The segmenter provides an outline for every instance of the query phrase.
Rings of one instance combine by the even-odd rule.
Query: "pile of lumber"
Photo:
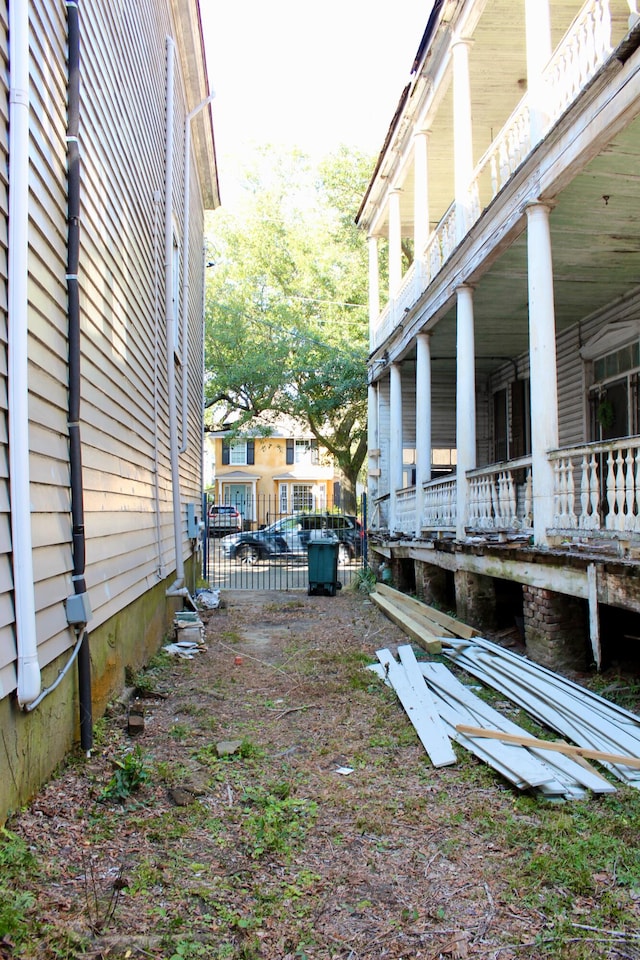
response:
[[[477,638],[472,642],[451,640],[446,653],[456,664],[488,686],[498,691],[526,711],[540,723],[576,744],[584,753],[599,760],[620,780],[634,787],[640,787],[640,731],[640,718],[606,699],[537,664],[481,638]]]
[[[442,652],[464,670],[530,713],[539,723],[573,742],[537,739],[475,695],[469,687],[459,681],[443,663],[417,660],[410,644],[398,647],[398,661],[387,648],[377,651],[378,662],[370,668],[396,692],[434,766],[456,763],[453,741],[488,763],[517,788],[534,790],[544,797],[569,799],[584,796],[585,792],[612,793],[616,788],[586,761],[593,758],[627,784],[640,787],[640,718],[543,667],[485,640],[476,630],[386,586],[379,585],[371,598],[413,640],[430,654]]]
[[[423,649],[430,653],[441,653],[441,639],[455,638],[469,639],[480,634],[477,630],[417,600],[379,582],[375,591],[370,594],[370,599],[395,623]]]

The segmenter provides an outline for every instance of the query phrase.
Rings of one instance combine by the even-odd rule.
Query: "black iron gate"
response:
[[[344,587],[348,587],[358,576],[366,561],[367,552],[366,531],[366,497],[362,498],[355,513],[348,513],[328,505],[321,509],[286,513],[279,512],[276,499],[264,497],[253,503],[244,500],[240,503],[207,504],[203,577],[212,588],[281,591],[307,589],[309,584],[308,559],[309,543],[318,540],[329,540],[336,544],[338,559],[337,580]]]

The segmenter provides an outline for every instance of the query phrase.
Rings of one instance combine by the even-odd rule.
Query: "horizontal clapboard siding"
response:
[[[12,592],[13,581],[11,559],[10,504],[9,498],[7,377],[8,357],[7,342],[8,330],[7,299],[8,250],[7,245],[8,205],[8,125],[9,117],[8,90],[6,84],[0,84],[0,697],[14,689],[16,676],[15,669],[14,611]],[[8,22],[6,8],[3,4],[0,8],[0,75],[8,77]]]
[[[389,465],[390,457],[390,392],[389,377],[378,381],[378,409],[379,443],[380,454],[379,459],[379,466],[381,473],[378,484],[378,496],[388,495],[390,488],[390,469]]]
[[[86,576],[95,627],[119,612],[176,568],[169,427],[164,279],[166,38],[176,35],[172,0],[138,0],[134,16],[126,3],[95,0],[81,8],[81,72],[80,151],[81,160],[80,291],[82,379],[81,426],[86,537]],[[31,82],[29,249],[29,342],[30,490],[25,492],[31,504],[37,628],[41,666],[65,652],[76,640],[66,623],[64,600],[73,591],[67,418],[66,155],[66,15],[64,5],[35,0],[30,4]],[[7,422],[7,336],[8,96],[3,87],[0,96],[0,304],[0,696],[15,688],[15,642],[13,618]],[[204,218],[201,174],[191,159],[188,308],[187,449],[180,459],[182,501],[199,504],[201,496],[203,228]],[[183,253],[184,122],[194,96],[193,86],[188,93],[177,43],[174,96],[174,185],[172,213],[177,240]],[[5,78],[8,74],[7,16],[0,10],[0,53]],[[183,419],[181,367],[175,367],[179,424]],[[185,509],[181,518],[184,553],[188,552]]]

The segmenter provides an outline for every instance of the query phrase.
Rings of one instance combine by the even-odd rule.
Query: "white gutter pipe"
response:
[[[170,455],[172,485],[176,578],[166,595],[181,595],[185,580],[182,546],[182,520],[178,450],[175,374],[175,324],[173,259],[173,171],[174,137],[173,133],[174,119],[174,69],[175,45],[172,37],[167,37],[166,45],[167,55],[166,97],[165,164],[165,326]]]
[[[187,405],[188,375],[188,308],[189,270],[189,238],[190,216],[190,174],[191,170],[190,157],[191,133],[191,120],[214,99],[216,93],[212,93],[190,112],[185,119],[184,144],[184,175],[185,179],[184,192],[183,228],[184,232],[183,255],[183,278],[181,308],[182,334],[182,442],[180,448],[180,453],[184,453],[188,445],[187,431],[188,427]]]
[[[10,71],[9,112],[9,211],[8,234],[8,362],[9,473],[11,514],[13,577],[18,680],[17,693],[19,706],[24,707],[40,696],[41,680],[37,649],[30,501],[28,387],[28,183],[29,161],[29,34],[28,3],[12,1],[9,5]]]
[[[162,198],[161,192],[156,190],[153,197],[154,228],[153,237],[154,273],[154,328],[153,383],[154,463],[154,502],[156,537],[157,565],[157,575],[159,580],[164,579],[164,570],[162,544],[160,497],[159,438],[159,392],[160,346],[161,341],[159,293],[160,273],[159,263],[160,255],[160,206]]]

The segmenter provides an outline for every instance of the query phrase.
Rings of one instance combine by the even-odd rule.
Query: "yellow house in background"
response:
[[[234,433],[229,422],[222,425],[227,429],[209,430],[205,433],[205,456],[204,473],[207,496],[211,503],[235,505],[242,515],[245,527],[252,527],[271,522],[279,516],[306,511],[328,510],[340,505],[340,482],[335,468],[325,448],[321,447],[308,429],[292,418],[282,416],[275,419],[258,418],[239,436]]]

